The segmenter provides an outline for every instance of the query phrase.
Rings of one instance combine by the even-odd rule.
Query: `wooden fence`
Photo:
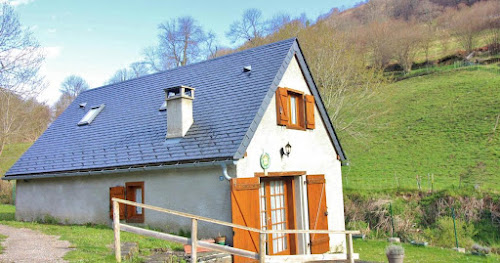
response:
[[[121,262],[120,231],[124,231],[188,245],[192,245],[191,262],[197,262],[197,248],[200,247],[244,257],[258,260],[261,262],[285,262],[283,261],[295,262],[321,260],[348,260],[352,263],[360,257],[353,250],[352,235],[361,233],[357,231],[314,230],[263,230],[244,226],[218,220],[154,206],[116,198],[112,198],[113,206],[113,218],[114,240],[116,262]],[[347,254],[323,254],[301,255],[273,256],[266,255],[266,239],[268,235],[275,233],[298,234],[345,234],[347,239]],[[191,238],[174,235],[141,228],[120,223],[120,219],[119,203],[179,216],[192,219]],[[230,227],[259,233],[259,253],[241,249],[198,240],[197,234],[198,228],[198,221],[202,221]]]

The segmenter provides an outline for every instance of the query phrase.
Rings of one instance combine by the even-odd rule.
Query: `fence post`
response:
[[[452,212],[452,215],[454,227],[455,240],[457,251],[459,247],[458,241],[457,234],[457,232],[455,218],[455,212],[453,207],[451,208]]]
[[[392,203],[389,203],[389,207],[391,219],[392,233],[392,237],[394,237],[395,230],[394,225],[393,214]]]
[[[119,223],[120,218],[119,205],[117,201],[113,199],[113,221],[114,237],[115,257],[117,262],[121,262],[121,253],[120,234],[120,221]]]
[[[350,263],[355,263],[353,252],[353,243],[352,234],[350,233],[349,233],[345,235],[347,235],[347,248],[348,252],[347,257]]]
[[[192,263],[196,263],[197,261],[197,245],[198,241],[197,228],[197,219],[194,219],[193,217],[192,221],[191,238],[191,261]]]
[[[266,238],[267,234],[264,232],[260,232],[259,239],[259,244],[260,248],[259,250],[260,262],[263,263],[265,262],[266,252]]]

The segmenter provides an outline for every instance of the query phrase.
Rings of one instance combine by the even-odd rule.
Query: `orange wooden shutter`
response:
[[[110,196],[110,217],[112,220],[113,216],[112,199],[113,197],[123,199],[125,199],[125,188],[122,186],[119,186],[115,187],[110,187],[110,192],[109,190]],[[119,205],[120,209],[119,208],[120,216],[120,220],[126,219],[125,218],[125,205],[120,203]]]
[[[306,113],[306,128],[309,129],[314,129],[315,127],[315,120],[314,115],[315,103],[314,96],[309,95],[305,95]]]
[[[326,203],[326,195],[325,180],[324,175],[307,175],[308,207],[309,205],[309,228],[312,230],[328,230],[328,217]],[[311,254],[320,254],[325,253],[329,251],[329,234],[310,234],[311,242]]]
[[[237,178],[231,179],[231,194],[232,216],[232,223],[260,229],[260,213],[259,196],[260,180],[257,176],[250,178]],[[259,233],[233,228],[233,245],[234,247],[251,251],[258,252],[259,244]],[[247,262],[259,262],[256,260],[238,256],[234,256],[234,263]]]
[[[276,100],[277,120],[277,124],[280,125],[285,125],[285,126],[289,124],[289,120],[288,99],[288,93],[286,88],[278,88],[276,92]]]

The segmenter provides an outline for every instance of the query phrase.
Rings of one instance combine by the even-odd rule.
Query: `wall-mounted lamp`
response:
[[[287,143],[285,146],[280,149],[281,155],[282,158],[285,154],[288,157],[290,155],[292,146],[291,147],[290,143]]]

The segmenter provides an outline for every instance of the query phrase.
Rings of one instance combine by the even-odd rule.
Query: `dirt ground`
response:
[[[3,225],[0,225],[0,234],[7,236],[7,238],[1,243],[4,250],[2,254],[0,254],[0,262],[4,263],[23,262],[68,262],[62,259],[67,252],[71,250],[69,247],[70,243],[67,241],[59,240],[59,237],[47,235],[41,233],[33,230],[22,228],[16,228]]]

